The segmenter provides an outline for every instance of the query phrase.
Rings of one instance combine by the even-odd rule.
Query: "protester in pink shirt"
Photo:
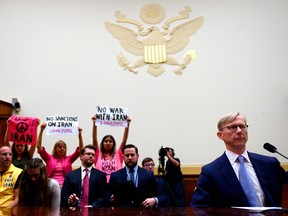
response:
[[[106,173],[107,182],[109,182],[111,173],[116,171],[122,168],[123,158],[123,149],[126,144],[128,137],[129,132],[129,128],[131,120],[128,116],[126,120],[128,124],[126,125],[128,125],[124,130],[122,141],[119,148],[116,151],[116,143],[114,138],[112,135],[108,135],[104,136],[100,144],[100,149],[99,147],[97,135],[97,127],[95,124],[97,118],[95,114],[92,118],[93,123],[92,134],[93,144],[96,148],[95,165],[96,169],[97,169],[105,173]]]
[[[53,154],[49,154],[42,145],[42,136],[45,129],[47,125],[46,123],[42,123],[40,127],[40,132],[37,141],[37,146],[38,152],[43,160],[45,161],[47,170],[48,177],[57,180],[61,188],[64,181],[65,176],[68,172],[72,171],[72,164],[79,156],[80,151],[83,147],[82,130],[80,127],[78,129],[79,147],[77,147],[73,154],[66,156],[67,151],[67,147],[66,143],[62,140],[57,141],[54,146],[52,153]]]

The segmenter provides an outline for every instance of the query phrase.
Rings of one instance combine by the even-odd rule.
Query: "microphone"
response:
[[[273,153],[277,153],[283,157],[287,159],[288,159],[288,157],[285,156],[279,152],[278,152],[276,147],[269,143],[266,143],[263,145],[264,149],[265,149],[270,152]]]

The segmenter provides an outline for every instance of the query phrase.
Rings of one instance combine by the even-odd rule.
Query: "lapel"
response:
[[[121,182],[127,181],[128,175],[127,177],[126,167],[125,165],[125,167],[119,170],[119,178]]]
[[[138,170],[137,174],[138,178],[138,189],[140,187],[141,188],[143,184],[144,175],[143,170],[142,168],[138,166]]]
[[[81,167],[76,170],[75,169],[76,174],[75,172],[76,175],[75,176],[77,182],[80,182],[80,184],[78,184],[78,189],[81,194],[82,188],[82,180],[81,171]]]
[[[268,177],[269,180],[269,176],[266,177],[265,176],[266,173],[270,174],[269,173],[266,169],[268,167],[263,166],[263,161],[258,157],[255,154],[248,152],[248,155],[253,166],[257,177],[260,183],[261,186],[263,184],[262,179],[267,179],[267,177]]]
[[[235,192],[235,194],[241,194],[241,197],[246,197],[238,179],[227,157],[225,153],[219,158],[218,168],[217,166],[217,168],[221,174],[223,179],[225,179],[228,184],[227,185],[231,190]]]

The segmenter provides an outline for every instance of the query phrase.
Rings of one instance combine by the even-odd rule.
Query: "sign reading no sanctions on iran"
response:
[[[97,106],[96,109],[96,117],[97,115],[96,123],[94,123],[98,126],[103,126],[103,125],[119,127],[127,127],[127,123],[126,118],[127,118],[128,108],[118,107],[101,106]]]
[[[20,144],[34,145],[36,144],[37,136],[37,128],[39,124],[39,122],[38,118],[31,117],[27,117],[11,116],[9,120],[8,131],[8,140],[15,143]]]
[[[77,135],[78,133],[78,117],[68,116],[47,116],[46,118],[47,126],[46,133],[47,135],[58,134]]]

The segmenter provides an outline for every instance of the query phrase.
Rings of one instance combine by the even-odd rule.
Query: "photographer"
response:
[[[169,147],[164,148],[162,147],[159,151],[159,156],[160,156],[159,160],[160,164],[158,171],[159,172],[163,172],[164,170],[164,175],[169,188],[170,188],[170,204],[171,206],[184,207],[185,199],[185,194],[183,176],[181,170],[181,164],[179,159],[173,157],[175,156],[174,149]],[[166,156],[168,160],[166,161],[166,165],[165,170],[163,166],[165,160],[164,156]]]

